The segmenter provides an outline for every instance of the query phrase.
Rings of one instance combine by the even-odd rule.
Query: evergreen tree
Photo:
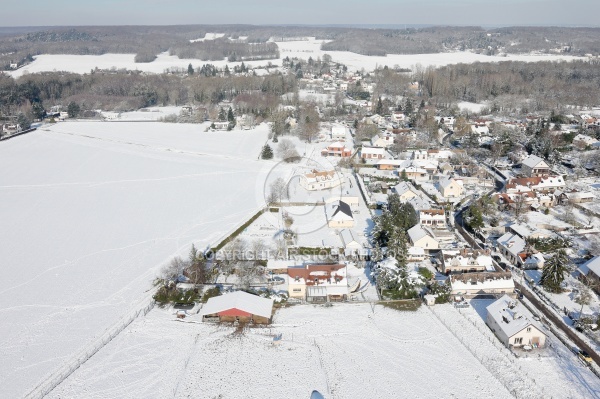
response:
[[[29,119],[25,114],[21,113],[19,113],[17,117],[17,121],[18,125],[20,125],[21,130],[26,130],[30,128],[31,127],[31,123]]]
[[[188,65],[187,72],[189,76],[190,74],[190,76],[194,74],[194,69],[191,63]]]
[[[221,121],[225,121],[226,119],[226,114],[223,108],[220,108],[218,116],[218,120]]]
[[[70,118],[74,118],[78,116],[80,111],[80,106],[76,103],[74,102],[70,102],[68,105],[67,109],[68,115]]]
[[[378,99],[377,107],[376,105],[375,113],[379,115],[383,115],[384,113],[384,109],[383,104],[380,96]]]
[[[267,143],[263,148],[263,149],[261,153],[261,158],[264,159],[272,159],[273,157],[273,152],[271,148]]]
[[[557,293],[561,292],[561,283],[564,281],[565,275],[568,271],[569,259],[564,249],[560,249],[545,263],[541,278],[540,283],[545,289],[551,292]]]
[[[35,119],[39,119],[39,120],[43,119],[46,115],[46,111],[44,110],[43,105],[39,102],[34,102],[32,105],[32,112]]]
[[[227,118],[227,120],[231,123],[235,123],[235,119],[234,114],[231,107],[230,107],[228,111]]]

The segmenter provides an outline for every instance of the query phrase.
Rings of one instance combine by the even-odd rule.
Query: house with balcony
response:
[[[342,301],[347,299],[349,286],[346,274],[346,264],[309,264],[301,266],[287,268],[288,280],[288,289],[289,297],[308,301],[309,302],[319,302]]]
[[[550,168],[548,164],[541,158],[535,155],[530,155],[522,161],[521,165],[521,170],[524,176],[530,177],[546,175],[550,175]]]
[[[439,252],[438,257],[440,264],[440,271],[445,274],[458,273],[472,273],[490,271],[495,271],[490,251],[489,249],[481,250],[465,248],[455,250],[443,249]]]

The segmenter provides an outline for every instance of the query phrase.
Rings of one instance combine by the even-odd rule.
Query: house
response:
[[[385,149],[381,147],[373,147],[363,146],[361,149],[361,158],[364,159],[381,159],[385,157]]]
[[[300,185],[304,188],[309,191],[321,190],[333,188],[341,185],[342,181],[341,177],[337,172],[333,170],[329,171],[321,171],[313,170],[312,172],[302,175],[300,179]]]
[[[420,193],[411,183],[403,181],[393,187],[393,191],[398,195],[401,202],[405,202],[409,200],[414,197],[419,197]]]
[[[21,131],[21,127],[19,124],[13,123],[9,123],[7,124],[3,124],[2,127],[2,131],[1,133],[6,135],[9,134],[13,134],[18,132]]]
[[[427,160],[429,156],[427,150],[414,150],[412,155],[412,159],[415,160]]]
[[[559,194],[557,199],[559,203],[563,204],[572,203],[585,203],[594,201],[595,197],[594,194],[588,191],[581,191],[573,190],[569,192],[562,192]]]
[[[341,200],[337,200],[332,202],[325,205],[325,209],[328,227],[333,228],[352,228],[354,225],[354,220],[352,215],[352,211],[349,204]]]
[[[414,246],[412,246],[408,248],[408,255],[407,260],[410,262],[420,262],[425,260],[428,256],[423,248]]]
[[[507,259],[515,266],[520,266],[525,258],[525,252],[527,244],[525,240],[518,235],[509,232],[503,235],[497,239],[497,243],[501,253]]]
[[[587,281],[593,283],[592,286],[595,287],[595,291],[598,292],[600,291],[600,256],[595,256],[586,262],[580,265],[577,270],[579,274],[579,278]]]
[[[393,135],[389,134],[384,134],[386,135],[375,135],[371,140],[371,146],[374,147],[388,147],[394,144],[394,139]]]
[[[581,134],[577,134],[573,139],[573,145],[574,145],[580,148],[585,148],[585,147],[597,145],[599,143],[596,139],[586,135]]]
[[[288,292],[290,297],[305,300],[309,302],[322,302],[346,300],[348,293],[348,281],[346,277],[346,265],[342,264],[308,264],[300,267],[290,267],[287,271],[289,278]]]
[[[363,247],[357,239],[353,231],[349,229],[345,229],[340,232],[340,237],[342,241],[344,248],[344,256],[357,256],[361,255],[362,249]]]
[[[504,345],[508,347],[522,347],[526,345],[532,348],[544,347],[547,335],[539,324],[533,320],[533,316],[525,306],[516,300],[506,294],[486,308],[487,312],[486,323]]]
[[[334,125],[331,129],[331,136],[332,140],[338,141],[342,141],[346,140],[346,126]]]
[[[485,136],[489,135],[489,128],[486,123],[480,122],[476,122],[472,124],[471,125],[471,131],[473,134]]]
[[[522,161],[522,165],[521,169],[523,174],[528,177],[531,177],[543,175],[549,175],[550,171],[549,165],[541,158],[534,155],[530,155]]]
[[[446,227],[446,217],[444,209],[426,209],[422,210],[417,210],[419,222],[421,225],[430,227],[434,229],[442,229]]]
[[[401,160],[387,159],[382,159],[378,161],[376,165],[377,169],[382,170],[395,170],[405,162],[405,161]]]
[[[418,224],[407,230],[407,234],[409,239],[410,244],[414,247],[422,248],[426,252],[434,251],[439,249],[439,242],[436,238],[433,232],[430,228]]]
[[[271,324],[274,299],[264,298],[241,291],[234,292],[210,298],[207,303],[203,306],[200,312],[203,321],[240,322],[249,322],[257,324]]]
[[[482,273],[473,273],[451,274],[448,278],[450,282],[451,290],[451,295],[462,296],[470,298],[496,296],[505,294],[512,297],[517,297],[514,291],[515,287],[511,272],[486,272]]]
[[[429,174],[427,170],[413,166],[409,167],[403,168],[399,171],[400,177],[405,177],[409,180],[416,182],[420,182],[429,181]]]
[[[345,157],[350,157],[352,154],[352,149],[346,147],[344,143],[338,141],[331,144],[325,149],[322,150],[321,153],[322,156]]]
[[[213,121],[214,129],[220,131],[224,131],[228,130],[229,126],[229,122],[227,121],[215,121],[214,123]]]
[[[443,197],[448,198],[454,198],[459,197],[463,195],[463,185],[456,180],[452,178],[443,178],[438,181],[435,185],[439,192],[441,193]]]
[[[483,250],[464,248],[457,250],[451,250],[443,249],[439,252],[438,256],[440,263],[441,272],[445,274],[456,273],[495,271],[489,249]]]
[[[531,254],[524,259],[523,263],[522,268],[528,270],[538,270],[543,269],[545,262],[545,260],[542,254],[538,252],[538,253]]]
[[[548,193],[552,193],[565,187],[565,182],[562,176],[554,176],[549,175],[545,176],[538,176],[523,178],[515,178],[508,180],[505,189],[507,193],[518,193],[534,191],[535,192]]]

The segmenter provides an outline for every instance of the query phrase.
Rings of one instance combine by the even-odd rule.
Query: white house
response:
[[[597,145],[598,141],[596,139],[586,135],[580,134],[579,134],[575,136],[573,140],[573,144],[580,147],[585,147],[590,146]]]
[[[542,175],[548,175],[550,172],[550,168],[548,164],[541,158],[535,155],[531,155],[522,161],[522,173],[528,177],[532,177]]]
[[[504,257],[510,261],[513,265],[518,266],[522,265],[523,260],[522,256],[524,255],[527,244],[525,240],[518,235],[509,232],[497,239],[497,243],[500,250]]]
[[[463,185],[454,179],[452,178],[443,178],[436,183],[436,188],[439,190],[443,197],[448,198],[455,198],[459,197],[463,195]]]
[[[388,147],[394,144],[394,139],[393,135],[389,134],[383,134],[379,135],[375,135],[371,140],[371,146],[374,147]]]
[[[288,267],[287,273],[289,277],[288,291],[290,297],[306,300],[310,302],[323,302],[339,300],[343,300],[347,298],[349,288],[346,273],[346,265],[342,264],[324,264],[310,265],[311,264],[300,267]]]
[[[442,229],[446,227],[446,217],[444,209],[424,209],[418,211],[418,218],[421,225],[430,227],[434,229]]]
[[[407,233],[410,243],[413,247],[417,247],[422,248],[426,252],[439,249],[439,242],[436,238],[433,232],[430,228],[418,224],[407,230]]]
[[[333,125],[331,129],[331,136],[332,140],[337,141],[345,141],[346,137],[346,127],[344,126],[337,125]]]
[[[489,250],[480,250],[463,248],[458,250],[441,250],[438,256],[441,263],[441,272],[446,274],[455,273],[495,271]]]
[[[325,205],[326,219],[327,217],[328,227],[333,228],[352,228],[354,225],[354,221],[351,208],[346,202],[339,200],[331,202]]]
[[[449,277],[452,295],[458,295],[470,298],[481,296],[486,296],[504,294],[512,296],[516,296],[514,292],[515,287],[513,278],[511,273],[503,272],[485,272],[483,273],[473,273],[451,274]]]
[[[363,247],[357,239],[353,231],[349,229],[345,229],[340,232],[340,237],[344,246],[344,252],[345,256],[355,256],[360,255]]]
[[[300,185],[307,190],[311,191],[328,189],[336,187],[341,185],[342,181],[340,175],[336,172],[332,170],[330,171],[321,171],[313,170],[312,172],[302,175],[300,179]]]
[[[403,181],[393,187],[393,191],[399,196],[401,202],[405,202],[409,200],[414,197],[416,197],[420,195],[419,191],[412,184]]]
[[[385,148],[381,147],[371,147],[363,146],[361,149],[361,158],[364,159],[381,159],[385,157]]]
[[[507,295],[505,295],[487,307],[487,312],[486,323],[504,345],[508,347],[522,347],[526,345],[535,348],[544,347],[547,334],[543,332],[541,325],[534,320],[532,315],[527,308],[518,301],[511,298]]]

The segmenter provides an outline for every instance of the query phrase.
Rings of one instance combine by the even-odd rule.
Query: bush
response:
[[[418,272],[421,275],[427,280],[430,280],[434,278],[434,273],[432,272],[428,269],[424,267],[419,267]]]

